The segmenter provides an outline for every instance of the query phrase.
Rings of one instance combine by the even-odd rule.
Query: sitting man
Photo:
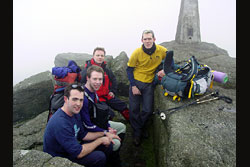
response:
[[[118,98],[115,95],[117,88],[117,84],[116,79],[111,69],[107,68],[107,65],[105,60],[104,62],[105,54],[106,53],[104,49],[105,48],[98,47],[94,49],[93,54],[93,58],[90,60],[86,61],[85,67],[84,68],[81,73],[81,83],[86,83],[86,72],[89,67],[93,65],[96,65],[102,67],[104,71],[104,82],[96,92],[100,100],[105,102],[113,109],[119,111],[126,120],[129,121],[129,111],[126,103],[122,101]]]
[[[81,119],[79,113],[83,105],[84,87],[77,83],[74,83],[67,86],[64,91],[64,105],[55,112],[48,122],[44,134],[43,151],[48,153],[53,156],[57,156],[67,158],[72,161],[87,167],[102,167],[106,166],[106,161],[112,151],[113,139],[121,140],[117,135],[107,132],[106,134],[103,132],[89,132],[84,129],[80,120]],[[82,144],[78,143],[81,142]]]
[[[85,93],[83,105],[84,105],[80,112],[81,118],[84,126],[88,131],[97,132],[103,132],[107,131],[111,133],[112,134],[117,134],[120,138],[122,142],[125,136],[126,128],[127,127],[123,124],[124,123],[111,121],[107,118],[105,124],[106,122],[107,128],[101,128],[96,125],[97,123],[94,124],[92,119],[94,111],[93,112],[98,97],[96,93],[96,92],[100,87],[102,85],[104,73],[103,69],[100,67],[95,65],[91,65],[87,70],[87,81],[84,88]],[[113,151],[114,151],[111,156],[112,156],[112,165],[114,165],[117,167],[119,167],[121,164],[119,153],[120,148],[121,144],[120,140],[114,139]]]

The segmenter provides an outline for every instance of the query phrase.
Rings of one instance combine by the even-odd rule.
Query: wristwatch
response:
[[[104,130],[104,136],[106,136],[107,130]]]

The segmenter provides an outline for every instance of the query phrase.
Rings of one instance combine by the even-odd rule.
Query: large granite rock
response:
[[[93,56],[93,55],[85,53],[74,53],[68,52],[70,53],[63,53],[56,55],[54,62],[54,63],[56,67],[61,67],[66,66],[68,65],[68,61],[70,60],[74,60],[81,69],[84,67],[86,61],[91,59]],[[109,55],[106,55],[105,58],[105,62],[106,60],[109,67],[110,65],[110,61],[112,61],[113,57]]]
[[[127,75],[126,69],[127,67],[127,63],[129,59],[128,58],[127,54],[123,51],[116,58],[111,61],[111,65],[110,68],[113,72],[116,78],[118,87],[117,94],[120,96],[127,96],[128,98],[129,81]]]
[[[74,60],[81,68],[82,70],[83,64],[84,66],[86,60],[88,60],[92,58],[92,55],[84,53],[74,53],[68,52],[70,53],[63,53],[56,55],[54,62],[54,63],[56,67],[61,67],[66,66],[68,65],[68,61],[70,60]]]
[[[42,151],[43,141],[43,136],[44,132],[47,122],[48,115],[48,111],[44,112],[41,113],[34,118],[20,125],[15,125],[13,128],[13,149],[29,150],[34,149]]]
[[[53,91],[53,85],[52,76],[50,71],[46,71],[35,75],[34,75],[20,82],[14,86],[13,91],[13,123],[17,122],[18,121],[23,121],[34,117],[40,113],[48,109],[49,105],[49,100],[50,96]]]
[[[233,99],[233,104],[228,104],[221,100],[213,101],[197,105],[190,106],[177,111],[172,114],[168,115],[166,120],[161,120],[158,115],[154,115],[154,143],[157,160],[159,166],[177,167],[182,166],[225,166],[232,167],[236,166],[236,93],[236,89],[226,89],[216,86],[213,88],[219,90],[220,94],[228,96]],[[157,86],[155,92],[155,109],[164,110],[189,103],[193,100],[184,100],[180,102],[173,101],[171,96],[165,97],[160,86]]]
[[[219,90],[221,94],[231,97],[233,100],[233,104],[228,104],[220,100],[210,102],[198,105],[191,106],[178,111],[173,114],[168,116],[166,120],[162,121],[157,115],[153,115],[154,137],[154,145],[158,166],[236,166],[236,71],[236,66],[235,59],[228,56],[226,51],[217,47],[212,44],[202,43],[198,45],[188,44],[178,44],[174,42],[170,42],[161,44],[174,52],[174,56],[175,62],[180,64],[189,59],[189,55],[195,55],[200,63],[205,63],[215,70],[228,73],[229,77],[229,81],[225,84],[214,83],[214,88]],[[56,158],[52,158],[42,152],[43,139],[43,135],[46,124],[48,113],[47,109],[48,105],[48,101],[42,105],[42,107],[38,101],[30,103],[35,105],[39,104],[39,109],[47,112],[34,113],[37,117],[25,123],[13,126],[13,154],[13,163],[17,166],[32,166],[36,160],[45,166],[60,166],[61,161],[67,161],[65,166],[71,163],[64,159]],[[14,95],[13,99],[16,111],[17,111],[17,98],[28,101],[27,97],[33,96],[33,100],[41,100],[42,93],[49,95],[52,93],[53,87],[51,79],[52,75],[48,73],[38,74],[33,80],[37,81],[30,82],[28,78],[21,84],[14,87]],[[121,52],[114,60],[112,56],[106,57],[108,64],[116,76],[118,84],[118,94],[128,97],[128,87],[129,83],[127,78],[126,69],[128,58],[125,52]],[[180,102],[172,101],[172,97],[165,97],[160,86],[156,86],[154,109],[158,109],[163,110],[185,104],[190,102],[190,100],[184,100]],[[69,57],[65,54],[56,58],[55,62],[65,62],[56,66],[67,66],[68,60],[76,60],[77,63],[84,62],[93,56],[89,57],[84,60],[78,59],[71,53]],[[40,85],[42,92],[38,92],[35,85]],[[31,106],[27,106],[22,108],[26,110]],[[46,75],[48,77],[37,77]],[[20,152],[25,155],[20,156]]]
[[[69,160],[65,158],[59,157],[53,157],[50,155],[44,152],[36,150],[13,150],[13,166],[16,167],[83,167],[83,165],[80,165]]]
[[[233,102],[231,105],[221,100],[213,101],[197,105],[190,106],[177,111],[172,114],[168,115],[166,120],[161,120],[158,115],[154,115],[154,142],[156,157],[156,162],[158,162],[158,166],[178,167],[181,166],[236,166],[236,59],[229,57],[227,52],[213,44],[203,42],[194,44],[180,44],[174,41],[161,43],[169,50],[173,50],[175,63],[182,64],[194,55],[200,63],[206,64],[215,70],[227,73],[229,77],[229,81],[225,84],[221,84],[214,82],[213,90],[219,90],[220,94],[232,98]],[[164,97],[162,87],[157,85],[155,92],[155,98],[154,109],[164,110],[190,103],[193,99],[189,100],[187,99],[180,102],[173,101],[171,96]]]

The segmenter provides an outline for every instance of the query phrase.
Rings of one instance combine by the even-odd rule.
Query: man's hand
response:
[[[113,92],[109,92],[109,96],[113,97],[114,99],[115,96]]]
[[[117,139],[121,141],[120,137],[118,135],[110,133],[111,132],[107,132],[106,135],[111,141],[114,145],[115,144],[113,140],[111,139]]]
[[[162,70],[158,72],[157,75],[159,77],[163,77],[165,75],[164,70]]]
[[[101,144],[105,145],[106,147],[109,146],[112,141],[113,140],[109,138],[111,137],[105,136],[100,138],[96,139],[98,140],[101,140]]]
[[[117,130],[110,127],[108,129],[110,133],[115,134],[117,133]]]
[[[132,91],[133,95],[141,95],[141,93],[139,89],[135,86],[132,86]]]

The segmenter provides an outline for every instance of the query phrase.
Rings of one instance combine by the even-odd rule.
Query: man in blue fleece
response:
[[[81,119],[79,113],[83,105],[83,100],[84,88],[79,84],[73,83],[66,87],[64,91],[64,105],[53,114],[48,123],[45,130],[44,136],[43,151],[48,153],[53,156],[58,156],[70,159],[72,161],[78,163],[87,167],[104,167],[109,156],[112,151],[112,139],[120,139],[117,135],[113,134],[108,134],[110,132],[107,132],[107,135],[103,132],[89,132],[84,129],[80,120]]]
[[[85,92],[83,93],[85,94],[84,101],[84,105],[81,110],[80,113],[83,125],[88,131],[93,132],[110,132],[106,135],[109,135],[109,133],[118,135],[119,136],[121,140],[114,139],[113,151],[111,156],[112,161],[111,164],[116,167],[120,167],[121,166],[121,162],[119,153],[122,143],[122,142],[125,137],[126,129],[126,125],[120,122],[111,121],[106,120],[107,122],[107,128],[103,129],[104,128],[99,127],[92,121],[91,116],[93,115],[94,105],[95,104],[98,97],[96,93],[99,89],[103,82],[104,72],[102,68],[96,65],[93,65],[88,68],[86,73],[87,79],[87,81],[84,88]]]

